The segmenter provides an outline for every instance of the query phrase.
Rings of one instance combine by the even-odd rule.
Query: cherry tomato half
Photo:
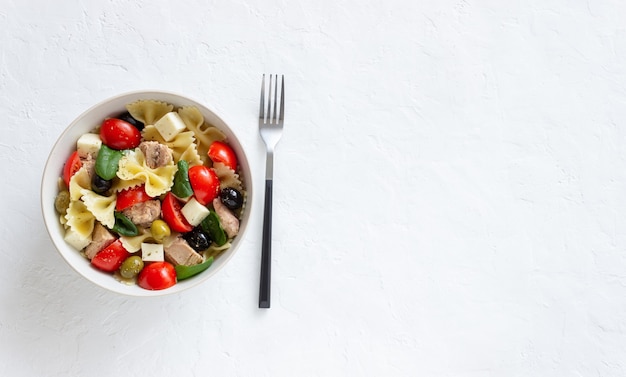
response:
[[[189,178],[196,199],[201,205],[206,205],[212,201],[219,194],[220,182],[218,177],[214,170],[203,165],[197,165],[190,167],[188,172]]]
[[[141,143],[141,134],[139,130],[131,124],[120,119],[113,118],[109,118],[102,123],[100,131],[100,136],[104,144],[113,149],[119,150],[136,148]]]
[[[142,269],[138,276],[137,283],[142,288],[150,290],[160,290],[168,288],[176,284],[176,272],[174,267],[171,263],[163,261],[165,262],[154,262],[147,265]]]
[[[210,159],[214,162],[221,162],[231,169],[236,171],[238,161],[235,153],[231,147],[227,144],[223,142],[219,141],[214,141],[210,146],[208,151],[208,155]]]
[[[168,192],[165,197],[162,203],[161,208],[163,219],[169,225],[170,229],[181,233],[188,232],[193,230],[193,226],[189,224],[183,215],[181,211],[181,205],[177,198],[170,192]]]
[[[116,271],[130,254],[124,247],[119,239],[118,239],[102,250],[97,253],[91,260],[91,264],[98,269],[108,272],[112,272]]]
[[[151,199],[151,198],[145,191],[145,186],[143,185],[138,186],[123,190],[118,193],[117,196],[116,210],[121,211],[138,203],[141,203]]]
[[[69,187],[69,182],[72,176],[82,167],[82,163],[80,159],[77,151],[74,151],[70,156],[66,162],[63,169],[63,179],[66,185]]]

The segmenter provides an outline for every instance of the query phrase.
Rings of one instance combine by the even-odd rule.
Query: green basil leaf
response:
[[[112,230],[117,233],[123,236],[137,236],[139,233],[139,231],[135,224],[130,221],[130,219],[120,212],[115,211],[114,214],[115,218],[115,222],[114,226]]]
[[[192,195],[193,191],[189,179],[188,170],[189,168],[188,163],[184,160],[180,160],[177,165],[178,165],[178,169],[174,176],[174,182],[171,191],[176,197],[181,198],[186,198]]]
[[[115,177],[119,167],[119,161],[123,155],[122,151],[112,149],[103,144],[100,149],[97,156],[96,160],[95,167],[96,174],[105,180],[109,180]]]
[[[210,210],[209,215],[201,222],[201,226],[204,231],[208,232],[211,237],[213,241],[217,246],[221,246],[225,244],[228,240],[228,239],[222,227],[218,216],[214,210]]]

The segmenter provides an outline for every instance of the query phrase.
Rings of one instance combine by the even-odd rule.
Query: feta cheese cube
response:
[[[142,259],[144,261],[154,261],[152,262],[160,261],[164,261],[164,252],[163,245],[161,244],[141,243]]]
[[[171,141],[175,136],[187,128],[184,122],[176,112],[170,112],[166,114],[154,124],[155,127],[164,139],[166,141]]]
[[[80,234],[71,228],[71,227],[66,230],[64,237],[64,240],[69,244],[79,251],[86,247],[91,241],[91,237],[85,237]]]
[[[92,155],[94,159],[96,158],[100,148],[101,148],[102,142],[98,134],[91,133],[87,133],[80,136],[77,142],[77,149],[79,157],[84,158],[88,155]]]
[[[195,227],[201,223],[203,219],[207,217],[210,213],[209,209],[205,205],[200,204],[194,197],[185,204],[181,210],[182,214],[189,223],[191,225]]]

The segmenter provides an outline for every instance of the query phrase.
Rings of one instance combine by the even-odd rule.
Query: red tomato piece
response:
[[[94,267],[107,272],[112,272],[116,271],[130,254],[124,247],[119,239],[118,239],[92,257],[91,263]]]
[[[138,203],[141,203],[151,199],[151,198],[145,191],[145,185],[141,185],[120,191],[117,195],[116,210],[121,211]]]
[[[169,225],[170,229],[181,233],[188,232],[193,230],[193,226],[188,223],[181,211],[181,205],[178,199],[170,192],[168,192],[165,197],[162,203],[161,208],[163,220]]]
[[[66,162],[63,169],[63,179],[66,185],[69,187],[69,182],[72,176],[82,167],[82,163],[80,159],[77,151],[74,151],[70,156]]]
[[[165,262],[153,262],[145,266],[138,275],[137,284],[141,287],[148,290],[160,290],[168,288],[177,283],[176,274],[174,266],[171,263],[163,261]]]
[[[203,165],[196,165],[189,168],[189,179],[196,199],[201,205],[206,205],[212,201],[219,194],[220,182],[218,177],[214,170]]]
[[[102,123],[100,131],[100,136],[104,144],[113,149],[119,150],[136,148],[141,143],[141,134],[139,130],[131,124],[122,120],[114,118],[109,118]]]
[[[223,142],[219,141],[214,141],[210,146],[208,151],[208,155],[210,159],[214,162],[221,162],[231,169],[236,170],[238,162],[237,157],[235,153],[231,147],[227,144]]]

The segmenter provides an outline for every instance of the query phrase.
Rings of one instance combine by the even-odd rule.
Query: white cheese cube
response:
[[[91,241],[91,237],[85,237],[75,231],[71,227],[66,230],[64,237],[64,240],[73,247],[79,251],[86,247]]]
[[[82,135],[77,142],[77,149],[79,157],[84,158],[88,155],[92,155],[94,159],[96,158],[99,150],[101,148],[102,142],[98,134],[91,133],[87,133]]]
[[[163,245],[161,244],[141,243],[142,259],[144,261],[154,261],[152,262],[160,261],[164,261],[164,252]]]
[[[166,114],[154,124],[155,127],[164,139],[166,141],[171,141],[175,136],[187,128],[184,122],[176,112],[170,112]]]
[[[194,197],[185,204],[181,210],[182,214],[189,223],[191,225],[195,227],[201,223],[203,219],[207,217],[210,213],[209,209],[205,205],[200,204]]]

